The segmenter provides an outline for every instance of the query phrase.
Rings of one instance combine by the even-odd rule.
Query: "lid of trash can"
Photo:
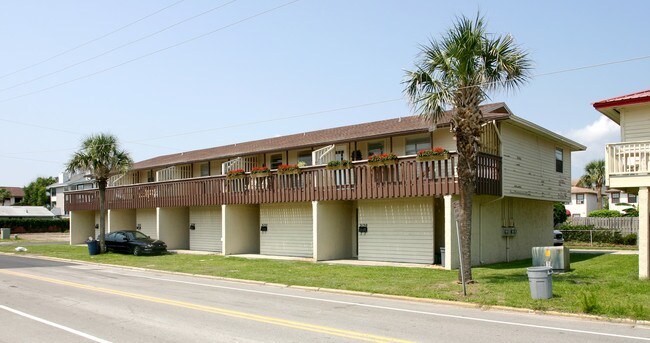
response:
[[[553,268],[548,266],[538,266],[534,267],[528,267],[527,270],[529,272],[545,272],[552,271]]]

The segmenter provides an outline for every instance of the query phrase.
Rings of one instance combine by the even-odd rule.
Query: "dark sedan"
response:
[[[121,231],[112,232],[105,237],[107,251],[129,253],[137,256],[145,254],[161,254],[167,252],[167,246],[163,241],[151,239],[150,237],[138,231],[132,230],[125,230]]]

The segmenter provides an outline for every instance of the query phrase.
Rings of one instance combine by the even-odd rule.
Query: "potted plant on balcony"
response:
[[[228,171],[227,175],[227,179],[230,180],[232,180],[241,179],[245,177],[245,171],[242,169],[234,169],[236,170],[232,170]]]
[[[253,167],[250,173],[251,178],[259,178],[266,177],[270,176],[270,170],[268,167],[264,166],[262,167]]]
[[[333,170],[350,169],[351,165],[350,161],[346,160],[340,160],[342,161],[335,160],[328,162],[328,163],[326,167],[328,170]]]
[[[279,175],[285,175],[300,174],[301,171],[298,165],[281,164],[283,165],[279,165],[277,170]]]
[[[444,160],[449,158],[449,153],[446,149],[439,147],[435,147],[431,149],[424,149],[417,152],[416,160],[419,162],[438,160]]]
[[[368,157],[368,165],[371,167],[375,167],[389,165],[393,165],[397,163],[398,158],[395,154],[391,152],[391,153],[378,154],[374,154]]]

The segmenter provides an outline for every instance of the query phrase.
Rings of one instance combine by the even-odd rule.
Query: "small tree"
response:
[[[133,162],[128,152],[121,150],[116,137],[108,134],[97,134],[86,138],[82,143],[81,149],[73,155],[67,166],[67,171],[74,173],[81,172],[88,173],[94,178],[98,185],[99,190],[100,216],[99,224],[100,232],[100,244],[101,252],[105,252],[105,192],[107,187],[108,179],[112,174],[123,173],[129,169]]]
[[[24,196],[19,205],[32,206],[46,206],[50,204],[50,198],[46,191],[46,187],[57,182],[57,179],[53,177],[43,178],[45,177],[39,177],[34,181],[27,186],[23,188],[24,192]]]
[[[560,224],[565,222],[568,216],[567,215],[565,206],[561,203],[555,203],[554,206],[554,225]]]
[[[6,199],[10,199],[12,195],[10,191],[4,188],[0,188],[0,206],[4,205],[4,200]]]
[[[580,179],[578,185],[589,188],[593,188],[597,193],[597,205],[598,209],[603,209],[603,199],[602,192],[603,186],[605,182],[605,160],[595,160],[588,163],[585,167],[585,173]]]

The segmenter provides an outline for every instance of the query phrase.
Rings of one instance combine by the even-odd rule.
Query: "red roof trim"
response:
[[[603,100],[593,103],[593,107],[597,109],[601,109],[615,107],[645,103],[650,102],[650,90],[645,90],[647,91],[642,91],[609,99]]]

